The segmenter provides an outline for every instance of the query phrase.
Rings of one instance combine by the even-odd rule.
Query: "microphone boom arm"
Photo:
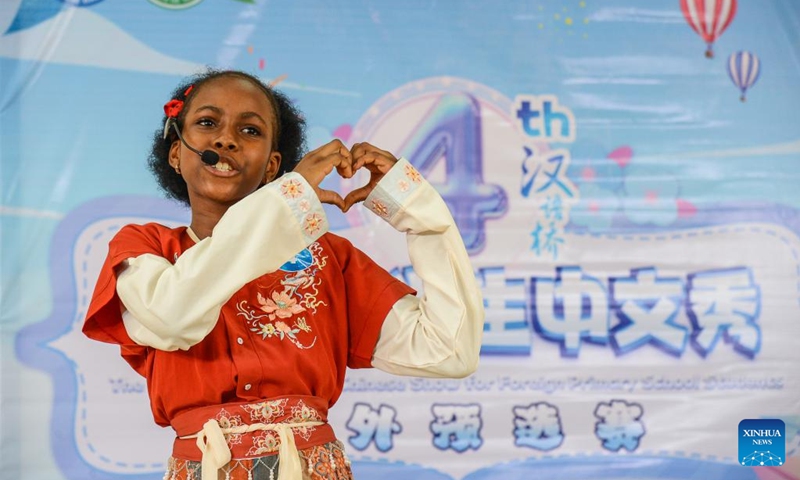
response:
[[[169,117],[165,124],[163,138],[167,138],[170,127],[173,127],[180,141],[191,151],[199,155],[202,161],[206,164],[212,166],[219,162],[219,155],[215,152],[211,150],[205,150],[201,152],[189,145],[183,138],[177,125],[176,119]]]

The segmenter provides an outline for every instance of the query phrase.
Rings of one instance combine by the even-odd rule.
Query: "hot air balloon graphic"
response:
[[[731,55],[728,60],[728,73],[733,83],[740,89],[741,93],[740,101],[746,101],[746,91],[755,84],[758,79],[760,72],[760,61],[756,55],[747,51],[740,51]]]
[[[729,26],[735,15],[737,7],[737,0],[681,0],[681,8],[684,16],[691,27],[697,34],[701,36],[708,46],[705,54],[707,58],[713,58],[713,43],[724,31]]]

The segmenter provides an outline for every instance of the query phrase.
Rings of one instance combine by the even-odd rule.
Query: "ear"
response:
[[[168,159],[169,163],[173,168],[177,168],[180,164],[180,141],[176,139],[173,143],[170,148]]]
[[[279,152],[274,151],[270,153],[267,163],[265,174],[264,183],[268,183],[275,179],[279,170],[281,162],[282,157]]]

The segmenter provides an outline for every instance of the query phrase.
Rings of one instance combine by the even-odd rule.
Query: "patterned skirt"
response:
[[[350,463],[345,454],[343,444],[339,441],[332,442],[299,450],[303,471],[302,480],[353,480]],[[218,476],[218,480],[274,480],[278,478],[279,464],[277,454],[249,459],[233,460],[220,470]],[[170,458],[164,480],[201,480],[201,462]]]

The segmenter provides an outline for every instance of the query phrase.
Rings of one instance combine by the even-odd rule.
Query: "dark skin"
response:
[[[190,227],[200,239],[208,237],[228,208],[255,191],[261,186],[275,179],[282,155],[274,149],[276,115],[269,101],[258,87],[241,78],[221,77],[205,84],[196,92],[187,108],[182,133],[187,143],[200,150],[210,149],[221,155],[217,168],[203,164],[198,155],[176,141],[170,147],[169,164],[178,171],[187,184],[192,215]],[[294,169],[312,186],[321,202],[335,205],[345,213],[355,204],[363,201],[397,161],[392,154],[366,143],[357,143],[349,150],[340,140],[336,139],[306,154]],[[367,184],[348,193],[344,198],[337,192],[320,188],[320,183],[335,169],[342,178],[350,178],[361,168],[366,168],[371,174]]]
[[[378,148],[368,143],[367,142],[353,144],[350,151],[353,158],[353,172],[363,168],[367,169],[370,173],[370,178],[367,184],[348,193],[344,199],[344,206],[343,211],[346,212],[355,204],[364,201],[383,177],[397,163],[397,158],[389,152]]]

